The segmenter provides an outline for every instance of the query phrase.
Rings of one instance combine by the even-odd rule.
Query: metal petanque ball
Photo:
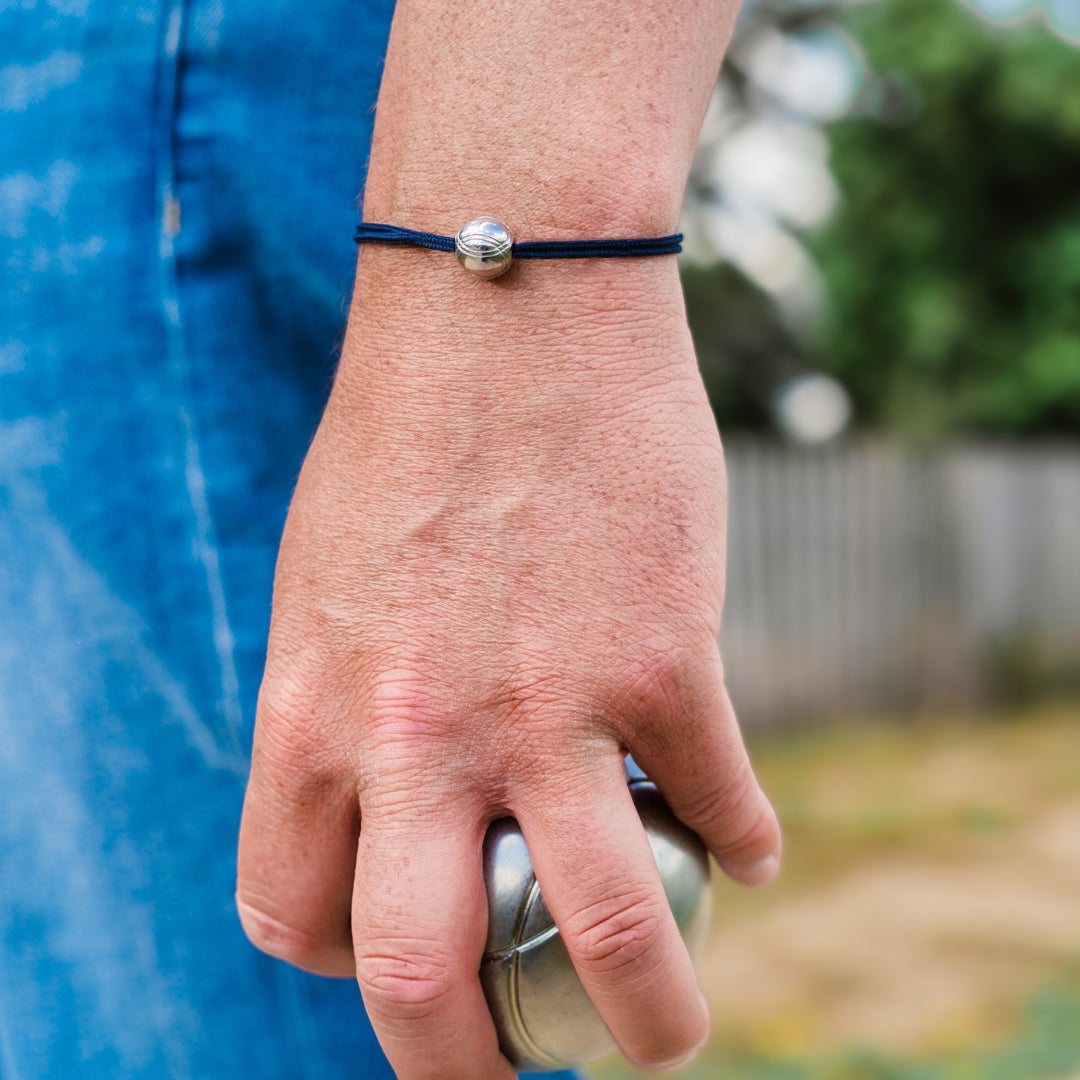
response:
[[[604,1055],[616,1048],[614,1040],[582,987],[558,930],[539,891],[523,836],[514,819],[503,819],[491,825],[485,841],[484,864],[489,906],[488,938],[479,974],[504,1053],[519,1070],[551,1070],[576,1065]],[[669,904],[692,957],[699,954],[707,932],[711,905],[708,857],[701,839],[674,817],[653,783],[627,758],[628,783],[650,841]]]

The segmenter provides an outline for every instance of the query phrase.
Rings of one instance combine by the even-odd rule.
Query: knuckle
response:
[[[738,862],[774,848],[779,827],[772,807],[762,795],[749,762],[745,760],[725,777],[687,801],[671,803],[671,808],[679,819],[706,838],[713,853],[717,857]]]
[[[329,940],[324,936],[297,928],[268,913],[263,907],[244,898],[238,893],[236,897],[236,906],[243,930],[251,943],[260,951],[304,970],[320,973],[341,966],[331,962],[331,956],[341,948],[343,943]]]
[[[672,804],[672,809],[681,820],[693,829],[741,833],[750,824],[747,818],[747,811],[755,802],[757,783],[748,762],[744,760],[725,774],[700,790],[691,798]]]
[[[628,670],[621,706],[636,715],[649,717],[653,722],[663,719],[681,717],[683,710],[684,689],[688,665],[683,651],[666,642],[665,647],[651,650],[648,655],[635,661]]]
[[[340,722],[341,715],[348,712],[348,696],[342,679],[335,683],[318,674],[291,672],[265,676],[259,692],[252,759],[274,785],[290,792],[292,797],[317,800],[323,798],[327,790],[348,778],[353,764],[355,747],[349,738],[349,728]]]
[[[410,666],[399,666],[380,671],[373,679],[367,695],[365,717],[368,723],[379,738],[396,742],[427,739],[446,734],[453,726],[452,712],[433,680]]]
[[[260,688],[256,717],[257,728],[262,750],[278,764],[289,770],[299,764],[307,764],[313,737],[319,726],[318,721],[325,711],[314,683],[310,680],[278,675],[273,677],[267,675]]]
[[[616,712],[626,718],[635,718],[664,743],[687,746],[698,736],[701,720],[703,691],[714,679],[717,660],[715,639],[711,634],[699,632],[684,625],[677,634],[652,634],[648,639],[633,646],[631,654],[621,671],[621,679],[613,702]]]
[[[362,951],[358,951],[356,962],[357,977],[366,1003],[380,1018],[401,1021],[423,1020],[439,1012],[454,992],[455,978],[450,964],[414,946],[403,948],[399,945],[372,943]]]
[[[583,910],[567,924],[566,935],[571,951],[582,965],[596,974],[618,974],[641,965],[659,941],[662,923],[662,913],[656,899],[648,892],[642,891],[607,900]]]
[[[775,814],[767,803],[761,803],[756,810],[745,815],[738,831],[732,833],[731,837],[723,847],[722,853],[726,860],[742,863],[748,860],[756,860],[761,854],[775,848],[779,829]]]
[[[258,712],[269,720],[287,723],[300,722],[321,710],[324,696],[322,689],[326,682],[320,665],[314,657],[291,656],[286,659],[277,658],[276,663],[268,659],[265,675],[259,691]]]

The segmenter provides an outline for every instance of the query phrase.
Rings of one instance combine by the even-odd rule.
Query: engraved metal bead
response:
[[[514,238],[508,227],[494,218],[482,217],[470,222],[461,228],[455,238],[455,249],[457,257],[462,266],[476,276],[487,279],[499,276],[507,271],[512,263]]]
[[[488,935],[480,976],[504,1053],[519,1070],[554,1069],[585,1062],[615,1050],[615,1042],[581,985],[563,941],[538,888],[523,835],[514,819],[503,819],[491,825],[485,842],[484,863],[489,905]],[[700,952],[707,930],[711,905],[708,858],[701,840],[674,817],[655,787],[628,758],[628,777],[632,796],[646,830],[675,921],[692,956]]]

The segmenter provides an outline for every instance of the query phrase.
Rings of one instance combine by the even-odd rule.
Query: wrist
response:
[[[340,378],[359,370],[369,379],[371,367],[393,366],[397,380],[416,378],[453,385],[475,376],[496,384],[503,379],[513,382],[545,372],[578,378],[590,370],[609,380],[620,370],[633,376],[691,354],[675,257],[516,260],[508,273],[495,280],[481,280],[464,271],[453,254],[419,248],[364,244],[361,248]]]
[[[426,170],[404,167],[394,172],[372,167],[363,197],[363,221],[387,223],[403,228],[452,236],[466,223],[485,214],[507,223],[517,241],[603,240],[665,236],[677,232],[685,178],[677,168],[664,169],[654,161],[648,170],[639,168],[620,175],[598,163],[593,173],[579,158],[577,168],[562,175],[547,166],[543,176],[518,177],[503,169],[488,168],[472,176],[442,175],[434,184],[426,182]]]
[[[380,455],[392,446],[438,447],[444,458],[512,457],[524,447],[545,447],[544,455],[579,454],[582,442],[606,438],[603,432],[630,427],[639,431],[668,414],[705,401],[687,329],[675,259],[606,259],[516,263],[505,277],[490,282],[473,278],[447,253],[410,248],[372,247],[361,256],[354,302],[330,410],[333,426],[362,435],[364,458]]]

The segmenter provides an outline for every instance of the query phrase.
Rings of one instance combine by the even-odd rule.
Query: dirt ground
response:
[[[989,1048],[1010,1038],[1034,992],[1051,981],[1080,971],[1080,708],[1064,707],[992,721],[927,720],[905,725],[854,725],[822,735],[777,738],[754,747],[755,765],[785,824],[786,865],[778,884],[751,891],[720,881],[714,887],[713,932],[698,970],[713,1013],[713,1047],[775,1061],[796,1061],[861,1047],[907,1059]]]
[[[1080,955],[1080,802],[1079,798],[1054,807],[1014,832],[1005,848],[956,858],[881,857],[783,900],[761,912],[724,925],[722,908],[700,971],[714,1019],[715,1038],[773,1055],[792,1056],[840,1046],[864,1045],[904,1054],[946,1051],[995,1036],[1010,1025],[1032,991]]]

